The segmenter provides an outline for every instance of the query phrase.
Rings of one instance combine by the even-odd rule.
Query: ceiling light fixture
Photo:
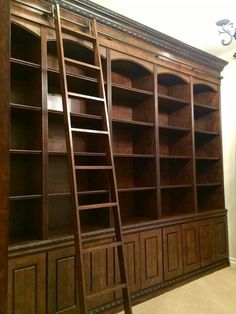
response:
[[[235,39],[236,41],[236,28],[232,22],[229,21],[231,20],[226,19],[222,19],[218,21],[217,20],[216,24],[218,27],[219,35],[223,37],[221,41],[222,45],[224,45],[226,46],[232,43],[233,39]],[[236,57],[236,53],[234,53],[234,57]]]

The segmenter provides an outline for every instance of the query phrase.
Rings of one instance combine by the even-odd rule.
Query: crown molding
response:
[[[164,34],[160,32],[142,24],[106,8],[103,7],[88,0],[62,0],[60,1],[50,0],[43,1],[52,4],[59,2],[61,7],[90,19],[95,18],[99,23],[121,32],[129,35],[160,48],[164,51],[198,64],[212,69],[218,72],[221,72],[228,62],[208,53],[184,43],[170,36]]]

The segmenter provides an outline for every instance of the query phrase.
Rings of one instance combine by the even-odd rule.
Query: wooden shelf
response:
[[[23,66],[35,68],[39,69],[42,67],[40,66],[42,65],[31,62],[20,59],[15,58],[11,57],[10,60],[11,63],[14,64],[18,64]]]
[[[72,73],[67,71],[66,74],[67,76],[72,78],[84,80],[85,81],[97,83],[97,79],[93,77],[87,76],[82,74],[78,74]],[[47,68],[48,73],[53,73],[58,74],[59,77],[59,70],[51,68]]]
[[[70,115],[73,117],[84,119],[89,119],[100,120],[98,121],[102,120],[102,117],[97,115],[88,114],[84,113],[78,113],[70,112]],[[51,114],[59,115],[63,115],[63,111],[55,110],[50,109],[49,111],[48,109],[48,113]]]
[[[190,128],[180,127],[175,126],[159,125],[159,128],[165,130],[172,132],[172,131],[175,132],[175,131],[180,132],[190,132],[191,130]]]
[[[128,188],[118,188],[118,192],[122,193],[125,192],[133,192],[152,191],[156,190],[156,187],[130,187]]]
[[[170,185],[162,186],[159,188],[164,189],[178,189],[189,188],[193,186],[190,184],[181,184],[183,185],[179,184],[181,185]]]
[[[126,154],[118,153],[114,153],[114,157],[119,158],[155,158],[155,155],[153,154]]]
[[[137,99],[139,100],[148,97],[153,96],[153,92],[136,88],[132,87],[129,87],[124,85],[112,83],[112,91],[113,97],[119,97],[120,99],[125,98],[130,100],[131,99]]]
[[[166,110],[175,110],[182,106],[186,105],[190,105],[190,102],[183,99],[162,94],[158,94],[158,106],[165,106]]]
[[[18,109],[33,111],[42,111],[41,107],[38,107],[27,105],[22,104],[10,103],[10,108],[15,109],[13,108]]]
[[[22,195],[10,196],[9,199],[10,201],[19,200],[24,200],[37,199],[42,198],[42,195],[38,194],[39,195]]]
[[[209,161],[214,160],[212,161],[216,160],[220,160],[220,157],[213,157],[209,156],[211,157],[207,157],[201,156],[203,157],[200,156],[199,156],[195,157],[196,161],[199,161],[197,160],[202,161],[200,160],[204,161],[204,160],[208,161],[209,159]]]
[[[160,159],[192,159],[192,156],[188,156],[188,155],[186,156],[182,155],[184,156],[179,155],[181,156],[175,155],[160,155],[160,157],[159,155]]]
[[[211,131],[199,130],[195,130],[195,134],[197,135],[208,136],[215,136],[220,135],[218,134],[220,133]]]
[[[43,152],[40,150],[31,150],[15,149],[10,149],[10,153],[13,154],[17,154],[22,155],[20,154],[31,155],[39,155]]]
[[[202,104],[194,103],[194,111],[195,113],[204,114],[209,112],[216,111],[219,109],[210,105],[206,105]]]
[[[145,122],[141,121],[128,120],[122,119],[112,119],[112,122],[117,124],[131,126],[136,127],[134,126],[141,127],[153,127],[154,125],[154,123]]]
[[[199,188],[210,187],[218,186],[222,184],[223,183],[217,182],[214,182],[210,183],[205,183],[197,184],[198,189]]]

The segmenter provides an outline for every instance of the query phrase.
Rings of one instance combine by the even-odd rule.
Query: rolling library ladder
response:
[[[89,33],[78,31],[72,27],[77,24],[60,15],[60,7],[57,3],[55,6],[55,18],[56,36],[59,65],[61,89],[63,106],[65,131],[70,181],[70,186],[72,198],[74,215],[74,233],[76,253],[77,280],[78,284],[79,301],[81,314],[87,313],[87,307],[86,303],[88,299],[94,298],[107,293],[118,291],[122,289],[123,300],[125,313],[132,313],[125,266],[124,251],[124,246],[121,225],[118,194],[112,150],[111,138],[105,94],[101,60],[100,56],[96,23],[95,19],[88,25]],[[117,248],[118,259],[120,272],[121,283],[115,285],[99,293],[86,295],[85,287],[83,255],[88,252],[93,252],[101,250],[108,247]],[[112,210],[115,235],[115,239],[112,243],[88,248],[83,248],[81,233],[80,212],[96,209],[103,209]],[[97,171],[106,172],[106,178],[109,189],[109,196],[107,202],[90,202],[85,204],[80,200],[79,191],[79,180],[83,180],[82,173],[84,170],[92,172]],[[87,68],[95,73],[97,80],[98,97],[68,91],[67,82],[66,63],[83,68]],[[63,42],[63,33],[71,34],[81,39],[92,43],[94,52],[94,64],[86,63],[66,57],[64,53]],[[98,164],[90,163],[88,158],[86,161],[81,157],[80,152],[74,151],[76,141],[81,133],[93,136],[95,134],[103,137],[103,146],[104,152],[99,153],[106,158]],[[71,111],[68,97],[80,99],[90,102],[90,105],[96,107],[96,111],[100,116],[100,122],[99,129],[87,129],[81,122],[78,116]],[[93,141],[97,139],[90,138]]]

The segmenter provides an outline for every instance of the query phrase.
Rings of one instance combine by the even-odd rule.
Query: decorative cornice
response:
[[[212,55],[184,43],[180,41],[151,28],[126,17],[94,3],[88,0],[61,0],[60,3],[61,7],[90,19],[95,18],[99,23],[134,37],[164,50],[164,51],[183,58],[190,61],[203,66],[206,66],[220,73],[227,63],[227,62]],[[53,4],[56,0],[46,0],[46,2]]]
[[[154,294],[163,293],[165,289],[185,281],[187,281],[212,270],[222,268],[228,266],[229,266],[229,260],[227,259],[223,259],[225,260],[218,261],[212,264],[205,266],[201,268],[174,278],[166,281],[164,281],[154,286],[149,287],[143,290],[136,292],[131,295],[131,300],[135,301],[139,299],[147,296],[151,294]],[[90,311],[89,314],[95,314],[102,313],[105,311],[110,311],[116,307],[123,305],[123,301],[122,299],[118,299],[114,301],[99,307],[95,309]]]

